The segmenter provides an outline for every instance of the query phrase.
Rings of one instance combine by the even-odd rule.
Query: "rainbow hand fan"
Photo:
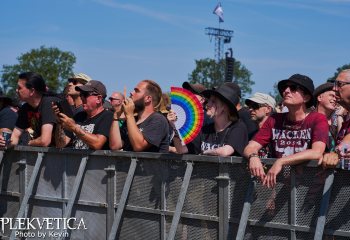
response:
[[[198,135],[201,130],[203,123],[204,117],[204,113],[203,108],[201,104],[195,95],[191,92],[185,89],[177,87],[171,87],[171,91],[170,95],[171,99],[171,108],[177,115],[177,121],[175,122],[175,126],[178,131],[182,141],[186,144],[190,142]]]

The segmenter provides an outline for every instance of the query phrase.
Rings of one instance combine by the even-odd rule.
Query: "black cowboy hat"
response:
[[[232,109],[238,118],[238,113],[236,107],[236,105],[239,101],[239,97],[235,91],[233,91],[231,87],[224,84],[214,89],[210,90],[209,89],[202,92],[202,95],[207,98],[208,98],[212,95],[216,96],[221,99],[224,103],[228,105],[230,109]]]

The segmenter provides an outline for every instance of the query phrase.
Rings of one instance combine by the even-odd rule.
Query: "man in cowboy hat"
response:
[[[250,142],[244,151],[244,156],[249,160],[249,168],[252,175],[260,179],[264,186],[272,188],[276,185],[276,178],[283,168],[288,171],[288,165],[295,165],[311,159],[316,159],[321,163],[323,153],[325,150],[328,137],[328,125],[326,117],[322,114],[315,112],[310,112],[308,108],[313,105],[313,97],[314,87],[312,79],[304,75],[299,74],[295,74],[285,80],[281,80],[278,84],[278,88],[283,100],[284,105],[288,107],[289,113],[278,113],[274,114],[268,118],[263,126]],[[264,171],[263,165],[257,151],[271,142],[271,156],[277,159],[267,173],[267,175]]]

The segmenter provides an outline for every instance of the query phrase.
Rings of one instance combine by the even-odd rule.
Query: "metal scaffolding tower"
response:
[[[220,62],[224,55],[224,44],[227,44],[231,42],[231,39],[233,35],[233,30],[227,30],[219,28],[216,28],[208,27],[206,28],[205,29],[205,33],[210,36],[210,38],[211,40],[213,36],[215,39],[215,58],[218,63]]]

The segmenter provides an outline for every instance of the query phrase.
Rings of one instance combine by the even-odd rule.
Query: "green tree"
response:
[[[277,84],[279,83],[275,83],[273,87],[273,92],[269,92],[269,96],[270,95],[275,98],[277,104],[281,102],[282,101],[282,97],[279,92],[278,89]]]
[[[195,68],[189,76],[188,79],[191,83],[200,83],[209,88],[215,87],[220,85],[224,82],[225,68],[225,59],[222,59],[218,64],[214,59],[206,58],[205,59],[195,60],[196,66]],[[234,63],[234,82],[240,86],[242,93],[242,99],[246,94],[251,94],[252,90],[251,86],[256,83],[250,79],[251,75],[252,75],[250,71],[243,65],[237,59]]]
[[[17,58],[19,63],[14,65],[3,65],[1,80],[2,89],[7,95],[12,96],[14,95],[17,85],[18,75],[23,72],[32,71],[41,74],[46,81],[46,83],[50,90],[56,92],[62,90],[63,87],[69,76],[73,75],[73,66],[76,61],[76,58],[72,52],[66,52],[62,51],[55,47],[46,48],[45,46],[42,46],[38,49],[33,49],[28,52],[23,54]]]
[[[346,64],[341,67],[337,68],[335,74],[334,72],[334,76],[327,79],[327,82],[334,82],[336,78],[341,71],[346,69],[350,69],[350,64]]]

